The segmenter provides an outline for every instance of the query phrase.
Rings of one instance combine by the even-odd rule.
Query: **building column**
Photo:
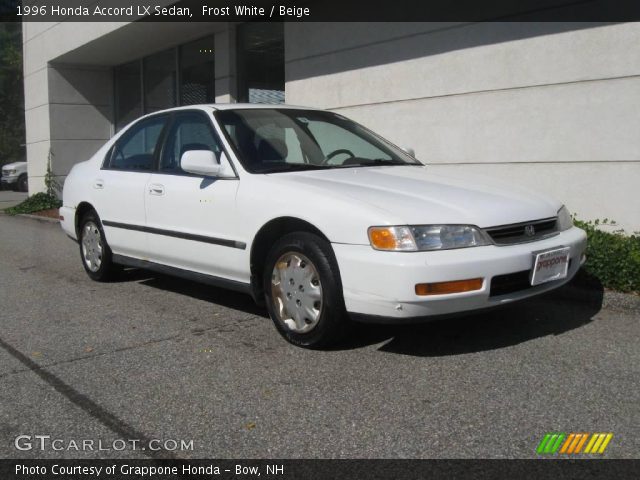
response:
[[[235,103],[237,99],[236,53],[236,29],[234,24],[228,24],[226,30],[215,33],[215,83],[216,103]]]

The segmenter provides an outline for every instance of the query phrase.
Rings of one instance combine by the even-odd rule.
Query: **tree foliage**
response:
[[[24,101],[22,55],[22,35],[20,22],[0,22],[0,165],[24,159],[25,128],[24,123]]]

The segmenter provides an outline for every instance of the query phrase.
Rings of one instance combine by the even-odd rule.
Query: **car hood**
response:
[[[3,165],[2,168],[3,169],[17,169],[26,166],[27,162],[14,162],[12,163]]]
[[[275,174],[286,182],[291,182],[301,187],[313,187],[309,191],[321,192],[366,204],[388,213],[388,221],[398,221],[402,224],[468,224],[485,227],[523,222],[556,216],[561,204],[549,198],[526,189],[498,182],[490,178],[475,175],[453,176],[434,173],[434,167],[400,166],[382,166],[378,167],[344,168]]]

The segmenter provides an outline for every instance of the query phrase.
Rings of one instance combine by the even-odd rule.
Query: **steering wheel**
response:
[[[340,154],[345,154],[350,156],[350,158],[355,158],[355,154],[349,150],[347,149],[338,149],[328,154],[324,160],[323,159],[322,164],[326,164],[334,157]]]

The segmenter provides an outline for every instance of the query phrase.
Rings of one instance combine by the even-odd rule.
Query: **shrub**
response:
[[[586,254],[588,259],[583,267],[587,274],[597,278],[604,287],[625,292],[640,292],[640,236],[637,232],[629,236],[622,230],[607,232],[600,229],[600,225],[615,225],[615,222],[610,222],[606,219],[602,221],[585,221],[575,220],[575,224],[586,231],[588,238]]]
[[[31,196],[16,206],[6,209],[5,212],[10,215],[27,214],[60,207],[62,203],[55,195],[51,195],[47,193],[41,192]]]

